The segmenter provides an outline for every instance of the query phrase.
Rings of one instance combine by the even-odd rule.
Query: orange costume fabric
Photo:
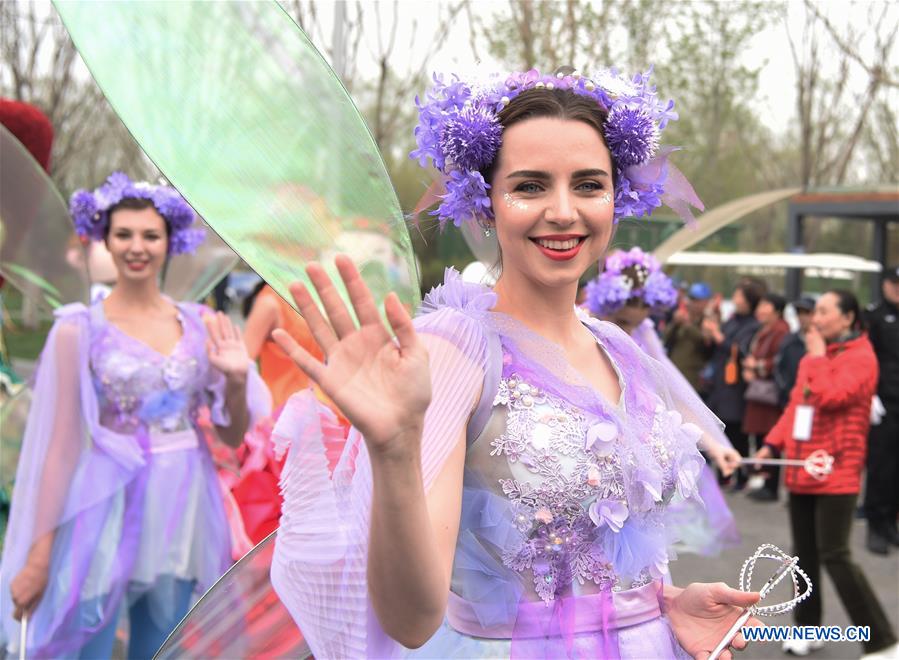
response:
[[[274,341],[269,338],[264,342],[259,355],[259,367],[260,375],[268,386],[272,395],[274,411],[279,409],[292,394],[309,387],[310,383],[309,379],[295,364]],[[256,302],[269,297],[278,304],[279,318],[279,327],[285,331],[306,350],[320,361],[323,356],[306,323],[300,315],[267,284],[259,293]]]

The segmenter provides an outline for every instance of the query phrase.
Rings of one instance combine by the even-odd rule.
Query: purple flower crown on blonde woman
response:
[[[660,146],[660,136],[670,120],[677,120],[673,100],[661,102],[649,80],[651,70],[628,79],[613,69],[603,71],[592,78],[564,70],[548,76],[534,69],[527,72],[515,72],[503,79],[498,75],[483,83],[467,83],[454,75],[448,83],[435,73],[434,83],[423,101],[416,97],[420,121],[414,131],[418,147],[409,155],[425,167],[430,163],[444,175],[445,192],[439,207],[430,214],[438,216],[442,228],[450,221],[458,228],[467,222],[493,219],[489,188],[480,171],[494,161],[502,142],[502,129],[498,113],[524,91],[529,89],[566,90],[595,100],[607,114],[603,133],[616,167],[615,218],[647,216],[664,202],[688,222],[695,220],[689,207],[704,208],[691,186],[667,159],[676,148]]]
[[[592,314],[599,316],[606,316],[619,310],[630,300],[636,298],[641,299],[648,307],[658,310],[666,310],[677,304],[677,290],[669,277],[663,272],[659,263],[652,255],[644,252],[637,246],[626,252],[617,250],[606,258],[604,270],[599,276],[587,284],[585,305]]]
[[[173,187],[162,185],[154,185],[143,182],[134,182],[123,172],[114,172],[107,178],[106,182],[93,191],[79,189],[70,197],[69,208],[77,235],[94,240],[103,240],[109,223],[109,211],[124,199],[131,198],[149,200],[169,226],[168,254],[194,253],[205,238],[205,229],[192,227],[196,217],[196,213]]]

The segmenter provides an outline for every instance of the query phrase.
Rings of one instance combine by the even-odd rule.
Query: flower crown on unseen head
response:
[[[607,114],[604,135],[616,167],[615,218],[647,216],[664,202],[690,223],[694,220],[690,207],[704,208],[687,180],[667,159],[675,147],[660,147],[660,137],[668,122],[677,119],[673,101],[661,102],[649,80],[652,69],[629,80],[613,69],[602,71],[591,79],[565,67],[554,75],[541,74],[537,69],[512,73],[503,80],[495,76],[485,83],[467,83],[455,76],[448,82],[435,73],[434,83],[423,101],[416,97],[420,121],[414,131],[418,147],[409,155],[426,168],[429,160],[444,176],[445,193],[439,206],[431,215],[437,215],[442,229],[450,221],[458,228],[462,223],[494,219],[488,188],[480,171],[494,161],[502,142],[502,128],[497,114],[524,91],[529,89],[566,90],[595,100]]]
[[[84,189],[76,190],[70,198],[69,207],[77,235],[94,240],[103,240],[109,221],[109,210],[126,198],[146,199],[151,201],[157,211],[169,225],[170,232],[167,252],[172,255],[194,253],[205,238],[205,229],[192,227],[196,216],[195,212],[174,188],[164,185],[154,185],[144,182],[134,182],[123,172],[114,172],[107,178],[106,182],[91,192]]]
[[[622,308],[630,299],[639,298],[649,307],[658,310],[666,310],[677,304],[678,293],[671,279],[663,272],[659,263],[652,255],[644,252],[637,246],[628,251],[616,251],[607,257],[604,270],[600,275],[587,284],[585,305],[592,314],[599,316],[607,316]]]

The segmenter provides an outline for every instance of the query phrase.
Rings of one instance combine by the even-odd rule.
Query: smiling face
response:
[[[106,242],[113,259],[118,275],[118,281],[156,278],[166,260],[168,243],[165,221],[153,206],[140,209],[120,208],[113,211],[110,218],[110,228]]]
[[[491,184],[491,200],[494,211],[497,237],[502,253],[503,280],[513,280],[551,289],[570,287],[574,292],[579,277],[605,252],[613,230],[614,196],[611,155],[595,128],[581,121],[540,117],[517,122],[505,130]]]

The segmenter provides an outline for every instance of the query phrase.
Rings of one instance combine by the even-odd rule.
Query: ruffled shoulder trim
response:
[[[213,314],[214,312],[211,308],[204,304],[196,302],[184,301],[173,301],[176,307],[183,313],[187,313],[200,319],[209,314]]]
[[[465,282],[458,271],[451,267],[445,270],[444,280],[443,284],[435,286],[425,297],[419,311],[419,316],[448,308],[468,312],[486,312],[490,310],[496,305],[497,299],[496,294],[488,287],[475,283]]]
[[[89,313],[89,308],[82,303],[78,302],[64,305],[55,309],[53,313],[55,318],[60,320],[64,319],[73,320],[80,316],[87,318]]]

